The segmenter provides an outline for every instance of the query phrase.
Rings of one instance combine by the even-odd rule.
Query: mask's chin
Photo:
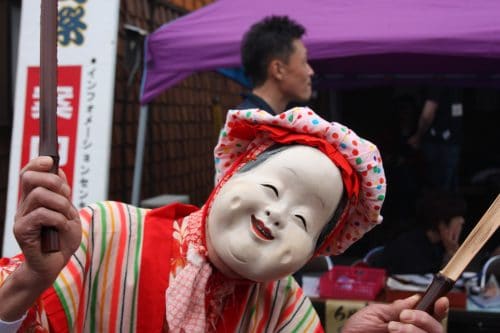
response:
[[[207,240],[206,240],[208,256],[209,260],[212,264],[218,271],[224,275],[229,278],[236,279],[244,279],[244,277],[239,274],[232,269],[227,265],[225,263],[217,253],[216,249],[215,249],[210,240],[210,234],[207,228],[206,233]]]
[[[209,258],[213,265],[224,275],[229,278],[234,279],[247,280],[255,282],[265,282],[279,279],[294,273],[293,271],[276,274],[275,270],[270,272],[266,270],[259,270],[259,268],[251,267],[251,263],[246,263],[241,259],[230,253],[226,253],[223,255],[218,255],[216,250],[208,241],[207,245]]]
[[[234,271],[241,276],[249,280],[257,282],[266,282],[278,280],[293,274],[303,266],[302,264],[292,263],[290,259],[285,257],[283,260],[288,261],[287,263],[280,262],[273,266],[266,265],[263,267],[256,267],[256,265],[247,264],[245,265],[235,264],[239,267],[233,267]]]
[[[259,272],[253,271],[244,275],[247,275],[246,279],[257,282],[266,282],[278,280],[290,275],[294,273],[295,272],[284,272],[280,274],[276,274],[276,272],[272,272],[272,274],[268,274],[267,272]]]

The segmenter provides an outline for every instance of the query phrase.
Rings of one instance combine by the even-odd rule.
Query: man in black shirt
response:
[[[428,96],[421,113],[416,133],[408,139],[408,143],[415,148],[421,147],[426,159],[428,176],[427,179],[427,185],[431,188],[439,188],[453,191],[457,189],[458,181],[458,165],[460,154],[463,132],[462,134],[463,105],[463,94],[461,89],[452,87],[436,87],[429,90]]]
[[[239,109],[258,108],[273,114],[283,113],[291,102],[305,102],[309,100],[312,92],[311,83],[311,78],[314,73],[307,60],[307,51],[301,39],[305,32],[304,27],[285,16],[270,16],[256,23],[245,33],[241,47],[241,53],[242,63],[246,74],[254,84],[251,92],[244,95],[245,100],[235,108]]]

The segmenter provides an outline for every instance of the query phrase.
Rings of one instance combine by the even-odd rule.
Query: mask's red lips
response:
[[[256,235],[260,238],[264,240],[272,240],[275,238],[274,237],[271,230],[265,226],[263,222],[255,217],[256,216],[252,215],[251,216],[252,229]]]

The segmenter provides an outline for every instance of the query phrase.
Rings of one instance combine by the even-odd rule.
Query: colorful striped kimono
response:
[[[201,212],[195,206],[176,204],[153,210],[147,210],[116,202],[101,202],[80,210],[83,233],[81,245],[55,282],[31,308],[20,330],[26,332],[169,332],[166,323],[165,292],[173,278],[186,265],[185,234],[191,217],[201,218]],[[220,332],[323,332],[318,317],[311,304],[293,278],[289,277],[269,283],[229,280],[214,269],[207,286],[212,291],[207,294],[207,331]],[[0,285],[22,261],[22,256],[0,260]]]

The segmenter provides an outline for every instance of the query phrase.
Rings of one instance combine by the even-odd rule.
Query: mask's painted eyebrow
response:
[[[313,198],[314,197],[319,201],[322,208],[324,209],[326,206],[325,202],[323,200],[319,195],[315,194],[313,194]],[[300,178],[295,170],[289,167],[283,167],[283,169],[288,171],[294,175],[295,177]]]
[[[284,167],[282,168],[292,173],[294,176],[298,177],[298,175],[292,168],[286,167]]]

